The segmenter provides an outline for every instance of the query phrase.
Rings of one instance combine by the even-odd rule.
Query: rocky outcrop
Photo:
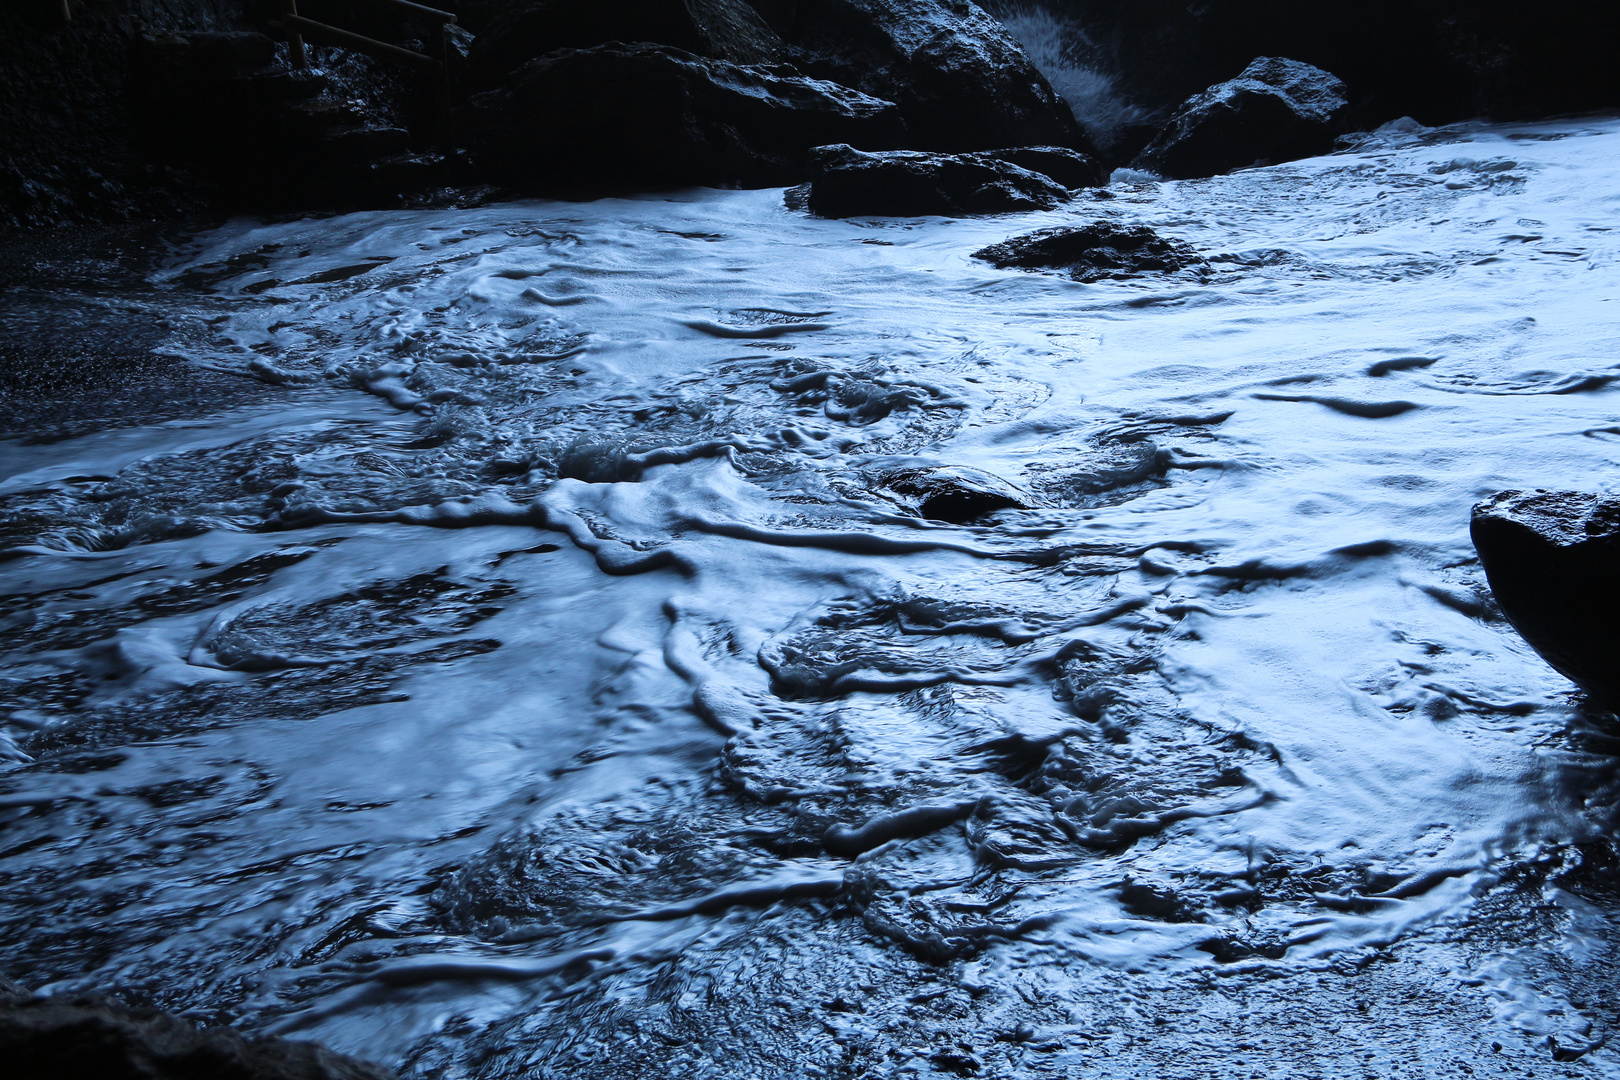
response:
[[[1050,228],[1015,237],[975,252],[973,256],[997,267],[1057,272],[1081,282],[1188,271],[1198,273],[1205,269],[1207,263],[1188,245],[1162,236],[1143,226],[1119,226],[1101,220],[1084,226]]]
[[[899,118],[894,105],[833,83],[802,77],[778,67],[734,64],[663,46],[614,43],[593,48],[561,50],[524,65],[500,89],[472,97],[463,112],[465,131],[479,168],[500,181],[529,188],[556,188],[572,184],[762,186],[799,181],[807,171],[810,148],[824,143],[854,141],[885,146],[900,138]]]
[[[274,61],[275,43],[267,36],[250,32],[144,34],[135,51],[131,76],[138,120],[134,128],[144,157],[190,171],[213,192],[215,204],[259,210],[388,201],[389,195],[443,181],[443,157],[428,144],[435,117],[423,98],[429,87],[410,73],[387,68],[370,57],[327,50],[320,67],[294,70]]]
[[[13,1080],[65,1080],[70,1077],[113,1080],[392,1080],[393,1074],[376,1065],[340,1055],[318,1045],[275,1038],[249,1039],[229,1028],[199,1028],[167,1013],[149,1009],[133,1009],[100,1000],[36,998],[6,980],[0,980],[0,1057],[5,1063],[5,1075]]]
[[[985,151],[988,156],[1046,176],[1071,189],[1099,186],[1107,183],[1108,173],[1096,159],[1078,151],[1061,147],[1032,146]]]
[[[1125,98],[1149,108],[1168,109],[1260,55],[1291,56],[1339,75],[1350,86],[1352,124],[1364,130],[1407,114],[1430,126],[1473,118],[1518,119],[1620,106],[1620,66],[1613,62],[1613,41],[1620,37],[1620,6],[1592,4],[1589,0],[1553,0],[1540,4],[1479,3],[1475,0],[1359,0],[1355,3],[1305,5],[1291,0],[1044,0],[1044,5],[1079,25],[1092,47],[1086,60],[1111,74]]]
[[[581,0],[531,0],[513,5],[494,17],[476,38],[468,55],[468,79],[473,90],[489,89],[523,64],[561,49],[587,49],[613,42],[661,44],[701,56],[743,64],[773,63],[782,60],[783,43],[745,0]]]
[[[1056,145],[1095,154],[1072,112],[997,20],[968,0],[794,0],[759,4],[762,12],[787,44],[789,59],[809,74],[848,85],[899,105],[907,126],[910,147],[929,150],[970,151],[1017,145]]]
[[[422,75],[334,49],[311,50],[321,70],[293,71],[276,59],[276,45],[260,16],[276,14],[276,6],[225,0],[101,0],[75,3],[68,22],[59,4],[0,4],[0,226],[152,220],[207,208],[256,210],[389,204],[401,193],[444,182],[443,158],[431,151],[436,95]],[[396,42],[422,32],[408,17],[371,18],[372,5],[356,5],[354,29]]]
[[[1263,57],[1254,60],[1237,78],[1211,87],[1182,104],[1161,132],[1136,159],[1134,166],[1175,180],[1211,176],[1249,165],[1293,160],[1328,151],[1343,128],[1341,122],[1348,104],[1343,83],[1331,74],[1307,64],[1283,58]]]
[[[1473,508],[1471,535],[1498,605],[1517,631],[1554,668],[1588,693],[1599,706],[1620,711],[1620,530],[1620,496],[1541,490],[1503,492]]]
[[[862,152],[847,145],[820,146],[813,153],[807,207],[815,215],[832,218],[859,216],[967,216],[1053,208],[1069,197],[1069,189],[1050,177],[986,154],[944,154],[913,151]]]

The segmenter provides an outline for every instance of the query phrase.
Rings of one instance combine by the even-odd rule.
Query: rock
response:
[[[1036,505],[1031,496],[1004,480],[984,471],[965,466],[928,466],[887,471],[878,478],[881,485],[905,499],[922,518],[961,524],[1002,509],[1028,509]]]
[[[1074,148],[1096,155],[1070,109],[997,20],[968,0],[796,0],[761,4],[761,11],[788,45],[789,59],[811,75],[836,81],[900,105],[913,148],[944,151],[974,151],[1006,146],[1048,145]]]
[[[1254,60],[1238,78],[1212,87],[1184,103],[1161,132],[1136,159],[1134,166],[1175,180],[1211,176],[1253,164],[1292,160],[1327,152],[1342,129],[1340,123],[1348,104],[1345,85],[1332,74],[1291,59],[1264,57]]]
[[[137,43],[137,63],[172,72],[190,82],[217,82],[244,75],[268,66],[275,58],[275,42],[266,35],[253,32],[189,32],[169,34],[144,34]]]
[[[1588,0],[1553,0],[1540,4],[1480,3],[1476,0],[1360,0],[1356,3],[1303,5],[1292,0],[1047,0],[1042,5],[1078,25],[1088,46],[1082,60],[1108,73],[1123,97],[1151,109],[1168,109],[1260,55],[1293,57],[1339,75],[1351,86],[1354,123],[1365,130],[1407,114],[1433,126],[1484,116],[1499,120],[1522,119],[1620,106],[1620,66],[1613,63],[1613,42],[1620,33],[1620,5],[1594,5]]]
[[[783,43],[745,0],[547,0],[533,0],[507,8],[478,35],[468,53],[468,83],[478,89],[490,88],[526,62],[562,49],[589,49],[612,42],[637,42],[667,45],[696,55],[743,64],[773,63],[782,59]]]
[[[128,1008],[92,999],[33,998],[10,983],[0,987],[0,1052],[11,1080],[61,1080],[80,1077],[102,1080],[293,1080],[390,1080],[394,1075],[376,1065],[340,1055],[318,1045],[275,1038],[249,1039],[229,1028],[201,1028],[158,1010]]]
[[[781,67],[732,64],[664,46],[612,43],[589,49],[565,49],[530,62],[510,75],[500,89],[473,96],[462,111],[463,126],[480,169],[499,181],[528,188],[573,184],[763,186],[800,181],[808,170],[810,148],[829,142],[858,141],[882,144],[899,139],[900,123],[895,105],[828,82],[803,77]]]
[[[856,216],[957,216],[1002,213],[1034,209],[1052,209],[1070,196],[1067,188],[1049,177],[985,154],[954,155],[913,151],[861,152],[847,145],[818,146],[812,153],[812,176],[807,203],[810,212],[829,219]]]
[[[1107,173],[1096,159],[1069,148],[1059,147],[1034,146],[987,151],[987,156],[1011,163],[1027,170],[1047,176],[1070,189],[1100,186],[1107,183]]]
[[[1620,496],[1562,491],[1505,491],[1474,507],[1470,531],[1496,601],[1512,625],[1549,664],[1588,693],[1602,707],[1620,711],[1620,553]]]
[[[1100,221],[1083,226],[1050,228],[1018,236],[975,252],[973,256],[997,267],[1061,272],[1075,281],[1086,282],[1152,273],[1163,274],[1187,271],[1202,272],[1207,263],[1188,245],[1162,236],[1143,226],[1126,227]]]

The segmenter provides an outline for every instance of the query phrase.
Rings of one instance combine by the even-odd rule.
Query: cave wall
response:
[[[60,0],[12,0],[0,5],[0,225],[54,224],[79,220],[129,219],[183,209],[184,199],[165,178],[161,168],[143,161],[133,140],[137,103],[131,80],[132,57],[141,33],[229,29],[244,24],[244,0],[71,0],[72,20],[63,20]]]

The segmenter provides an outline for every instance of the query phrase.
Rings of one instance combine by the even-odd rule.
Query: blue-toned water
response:
[[[1334,156],[1188,183],[1126,180],[1053,213],[974,219],[812,220],[767,189],[233,223],[189,240],[152,275],[142,309],[166,319],[166,349],[211,380],[238,377],[241,400],[0,446],[5,531],[0,862],[4,973],[37,989],[113,992],[202,1019],[309,1037],[422,1077],[1071,1076],[1620,1075],[1609,1037],[1616,906],[1604,861],[1617,793],[1605,728],[1497,616],[1466,535],[1470,505],[1501,488],[1614,489],[1620,122],[1590,118],[1516,127],[1392,128]],[[1092,283],[989,267],[971,253],[1030,228],[1099,219],[1151,226],[1207,254],[1208,274]],[[924,517],[916,477],[939,465],[991,474],[1023,505],[958,524]]]

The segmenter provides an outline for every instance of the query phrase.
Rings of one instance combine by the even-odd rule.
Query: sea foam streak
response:
[[[1612,912],[1581,892],[1578,846],[1610,822],[1613,768],[1569,733],[1585,722],[1568,689],[1495,617],[1465,533],[1470,504],[1503,487],[1613,487],[1620,121],[1586,120],[1511,127],[1388,131],[1338,155],[1199,182],[1125,185],[1055,213],[972,220],[817,221],[785,210],[777,190],[234,223],[198,239],[164,280],[205,280],[222,317],[192,359],[285,388],[285,401],[170,426],[2,448],[13,587],[3,632],[14,743],[35,758],[0,777],[10,976],[61,990],[113,990],[167,1007],[316,1037],[421,1075],[484,1076],[1207,1072],[1240,1059],[1271,1074],[1465,1058],[1483,1075],[1539,1069],[1604,1037],[1590,994],[1614,968]],[[1099,218],[1153,226],[1210,256],[1209,282],[1075,282],[987,267],[969,253],[1025,230]],[[899,476],[931,464],[982,470],[1017,486],[1029,505],[958,525],[919,518]],[[1611,1050],[1583,1059],[1614,1074]]]

